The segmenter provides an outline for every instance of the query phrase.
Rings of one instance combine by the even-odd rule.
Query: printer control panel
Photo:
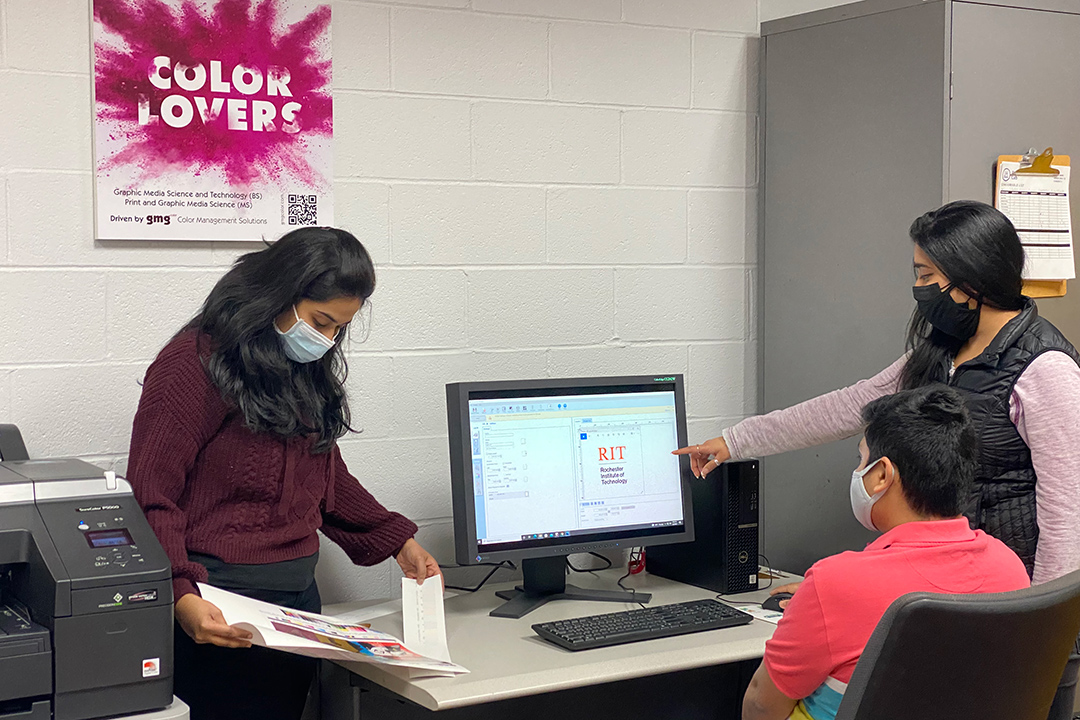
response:
[[[80,531],[88,546],[93,552],[93,568],[110,568],[123,569],[129,566],[136,567],[146,564],[146,559],[143,555],[130,530],[125,524],[126,520],[117,505],[115,512],[107,512],[92,518],[81,518],[76,527]]]
[[[126,498],[110,503],[73,506],[72,523],[81,536],[84,551],[70,553],[88,560],[92,557],[92,566],[104,574],[145,566],[147,561],[134,536],[125,506],[130,503],[134,504],[134,498]]]
[[[133,496],[128,493],[117,497],[81,498],[39,502],[38,507],[57,548],[77,587],[86,581],[96,586],[100,581],[128,582],[161,574],[167,579],[170,573],[170,564]]]

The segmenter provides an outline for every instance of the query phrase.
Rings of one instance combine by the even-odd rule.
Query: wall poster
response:
[[[332,165],[331,8],[315,0],[93,0],[95,194],[96,238],[102,240],[271,240],[301,225],[333,225]]]

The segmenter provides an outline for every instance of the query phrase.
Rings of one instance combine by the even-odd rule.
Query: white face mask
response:
[[[294,304],[293,309],[297,321],[287,332],[282,332],[274,322],[274,327],[281,338],[284,351],[289,358],[300,363],[312,362],[321,358],[336,344],[299,317]]]
[[[871,497],[866,491],[863,479],[866,474],[884,458],[880,458],[861,470],[853,470],[850,489],[850,499],[853,513],[858,521],[868,530],[877,530],[872,521],[872,508],[885,492],[885,490],[880,491]]]

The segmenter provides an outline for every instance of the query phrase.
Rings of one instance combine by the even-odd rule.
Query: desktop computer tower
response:
[[[646,548],[646,569],[650,573],[724,594],[752,591],[758,589],[759,477],[759,460],[723,463],[704,478],[691,482],[695,538],[693,542],[655,546]]]

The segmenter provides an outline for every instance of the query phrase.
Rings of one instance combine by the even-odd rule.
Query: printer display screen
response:
[[[116,529],[85,532],[85,535],[90,546],[94,548],[105,548],[121,546],[129,546],[135,544],[128,530],[122,528]]]

